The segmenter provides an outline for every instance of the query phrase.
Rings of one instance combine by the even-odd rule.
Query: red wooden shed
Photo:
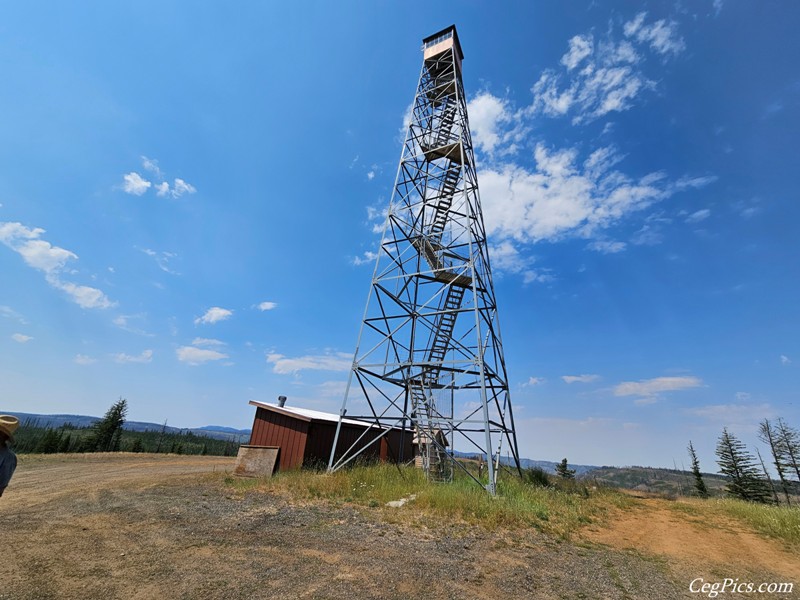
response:
[[[303,408],[250,401],[256,411],[249,444],[257,446],[279,446],[277,470],[285,470],[309,466],[327,465],[339,419],[338,415]],[[413,460],[412,440],[413,432],[409,430],[392,429],[377,442],[369,446],[361,455],[367,458],[396,462]],[[337,457],[354,443],[369,426],[361,422],[344,418],[337,445]],[[361,440],[358,447],[363,447],[386,431],[373,428]]]

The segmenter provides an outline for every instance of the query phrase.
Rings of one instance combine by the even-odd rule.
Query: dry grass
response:
[[[226,484],[241,493],[254,492],[285,493],[296,499],[323,499],[354,504],[376,509],[381,507],[387,519],[396,522],[451,523],[469,523],[492,529],[505,528],[532,527],[565,538],[586,524],[603,519],[610,509],[628,506],[631,500],[623,494],[611,489],[568,484],[557,487],[542,487],[523,482],[517,476],[503,475],[498,484],[498,493],[494,498],[470,479],[462,477],[449,484],[428,483],[420,470],[412,468],[398,468],[390,465],[354,466],[331,474],[304,470],[281,473],[270,479],[246,480],[226,479]],[[387,502],[409,497],[414,494],[415,500],[398,509],[383,508]]]

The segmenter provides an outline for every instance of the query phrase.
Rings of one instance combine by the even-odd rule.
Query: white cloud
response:
[[[48,242],[39,238],[46,230],[39,228],[29,228],[18,222],[0,222],[0,242],[19,253],[29,266],[46,273],[51,273],[63,269],[68,260],[79,258],[74,253],[59,247],[53,246]]]
[[[26,325],[27,323],[23,316],[9,306],[0,305],[0,316],[18,321],[21,324]]]
[[[373,180],[375,176],[375,172],[374,170],[370,170],[367,174],[367,179],[371,181],[372,180]]]
[[[642,67],[647,57],[640,51],[649,49],[662,57],[678,54],[686,47],[677,30],[677,24],[663,19],[650,24],[645,23],[646,13],[641,13],[633,20],[625,23],[623,29],[626,39],[615,41],[610,32],[607,39],[596,42],[592,34],[577,35],[570,39],[568,49],[560,61],[564,71],[559,72],[554,69],[545,70],[533,87],[534,100],[531,106],[531,111],[553,117],[563,116],[573,113],[572,122],[577,124],[589,122],[612,112],[621,112],[629,109],[642,92],[654,89],[657,84],[644,74]]]
[[[590,34],[584,36],[578,35],[574,36],[569,42],[569,51],[562,57],[561,62],[568,70],[572,70],[582,61],[593,53],[593,36]]]
[[[196,192],[196,188],[192,185],[180,178],[176,178],[173,183],[172,190],[172,196],[176,198],[180,197],[185,194],[192,194]]]
[[[735,397],[737,401],[741,402],[745,402],[751,399],[752,397],[750,393],[746,392],[736,392]]]
[[[171,186],[165,179],[165,175],[158,164],[158,160],[149,158],[145,156],[141,156],[142,164],[143,168],[153,174],[156,180],[155,183],[143,178],[138,172],[131,172],[123,176],[123,190],[130,194],[140,196],[147,192],[151,187],[156,190],[156,195],[160,197],[165,197],[169,195],[174,198],[178,198],[186,194],[192,194],[196,192],[196,188],[191,184],[180,178],[175,178]]]
[[[524,137],[525,131],[520,122],[518,116],[513,113],[507,100],[499,98],[486,91],[482,91],[469,101],[467,109],[475,147],[490,154],[494,152],[502,144],[504,153],[510,153],[516,151],[518,142]]]
[[[589,249],[605,254],[610,254],[622,252],[627,248],[625,242],[605,240],[597,240],[588,245]]]
[[[504,240],[498,244],[490,246],[489,251],[489,256],[492,269],[498,273],[507,273],[518,274],[522,276],[524,284],[535,283],[549,283],[554,279],[547,269],[540,269],[538,270],[531,268],[534,261],[533,257],[526,257],[522,255],[517,247],[509,240]]]
[[[190,365],[195,366],[208,362],[228,358],[228,355],[215,350],[204,348],[198,348],[191,346],[182,346],[176,349],[176,354],[179,361],[184,362]]]
[[[492,165],[481,170],[481,190],[487,233],[495,239],[512,239],[518,242],[556,241],[568,236],[590,237],[598,231],[613,225],[628,216],[689,187],[702,187],[716,178],[681,179],[675,182],[668,181],[663,173],[656,172],[634,179],[610,168],[617,160],[614,150],[604,148],[592,153],[586,161],[580,162],[577,149],[552,150],[539,143],[534,152],[535,166],[532,171],[514,164]]]
[[[600,376],[596,374],[583,374],[579,375],[566,375],[562,376],[562,380],[567,384],[578,383],[589,383],[599,380]]]
[[[699,378],[691,376],[677,376],[673,377],[660,377],[652,379],[635,382],[623,382],[617,385],[614,389],[615,396],[640,396],[645,398],[652,397],[664,392],[676,391],[700,387],[704,384]]]
[[[691,224],[698,223],[708,218],[711,213],[711,209],[701,209],[689,215],[685,220],[686,222]]]
[[[653,50],[662,55],[670,54],[677,55],[685,49],[685,43],[678,33],[677,24],[673,21],[667,22],[664,18],[648,25],[644,23],[646,12],[641,12],[633,20],[626,23],[623,30],[626,37],[631,37],[642,43],[648,44]]]
[[[217,347],[226,345],[226,343],[216,339],[196,337],[191,343],[194,346],[213,346]]]
[[[764,418],[771,418],[776,416],[775,410],[767,403],[759,404],[725,404],[709,405],[686,409],[687,414],[703,418],[712,423],[722,426],[737,426],[749,429]]]
[[[359,266],[365,264],[374,264],[374,263],[378,256],[378,253],[370,251],[365,251],[362,256],[357,256],[352,259],[352,265]]]
[[[148,349],[144,351],[139,355],[130,355],[123,353],[119,353],[112,355],[115,362],[123,364],[130,363],[149,363],[152,361],[153,351]]]
[[[138,196],[142,195],[152,186],[151,182],[145,179],[136,172],[131,172],[123,176],[124,183],[123,184],[123,189],[126,193]]]
[[[273,372],[280,374],[290,374],[297,373],[303,370],[342,371],[348,371],[352,366],[352,354],[337,352],[332,352],[320,355],[310,355],[294,358],[288,358],[283,355],[275,353],[271,353],[267,354],[266,359],[268,363],[273,365]]]
[[[78,354],[74,357],[73,362],[79,365],[84,365],[84,366],[93,364],[97,362],[97,360],[86,355]]]
[[[195,319],[194,324],[211,324],[228,319],[233,315],[233,311],[231,310],[219,307],[213,307],[208,309],[204,315]]]
[[[155,174],[158,179],[163,179],[163,174],[161,170],[158,165],[158,160],[154,159],[150,159],[145,156],[141,156],[142,164],[144,169],[151,172]]]
[[[46,231],[40,228],[29,228],[17,222],[0,222],[0,243],[4,244],[21,255],[26,263],[33,268],[43,272],[46,280],[51,286],[65,292],[75,302],[84,308],[106,308],[116,305],[105,296],[101,290],[91,287],[78,285],[61,279],[59,275],[69,261],[78,259],[77,255],[70,251],[51,244],[39,237]]]
[[[781,365],[786,366],[792,363],[789,357],[785,355],[781,355],[780,358]]]
[[[104,309],[116,306],[116,303],[111,301],[101,290],[88,286],[79,285],[49,277],[48,282],[55,287],[63,291],[77,304],[83,308],[97,308]]]
[[[265,301],[258,304],[257,307],[260,311],[268,311],[277,308],[277,303],[269,301]]]
[[[24,334],[19,333],[15,333],[11,335],[11,339],[12,339],[17,342],[23,344],[35,338]]]
[[[534,386],[542,384],[546,382],[546,379],[541,377],[535,377],[531,376],[527,382],[523,384],[523,387],[527,387]]]
[[[172,275],[179,275],[179,273],[173,270],[170,266],[170,260],[179,256],[175,253],[163,251],[159,252],[148,248],[141,248],[140,251],[154,259],[158,267],[165,272]]]

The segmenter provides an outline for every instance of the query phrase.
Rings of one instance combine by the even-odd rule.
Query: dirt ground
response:
[[[479,527],[449,524],[434,528],[391,524],[381,517],[388,508],[364,508],[324,501],[298,503],[281,496],[258,493],[234,495],[224,483],[225,472],[233,469],[232,458],[137,455],[56,455],[47,457],[23,457],[10,487],[0,501],[0,599],[126,599],[453,598],[457,599],[574,598],[695,598],[708,596],[690,593],[688,584],[699,576],[712,583],[728,577],[757,582],[789,581],[800,587],[800,560],[776,542],[767,540],[733,523],[710,527],[667,506],[665,500],[639,499],[634,509],[619,514],[603,528],[593,524],[569,543],[530,530],[487,531]],[[727,593],[718,597],[800,597],[759,594],[739,595]]]

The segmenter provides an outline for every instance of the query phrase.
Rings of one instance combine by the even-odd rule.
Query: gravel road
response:
[[[392,524],[382,517],[387,508],[370,509],[325,501],[302,503],[264,492],[235,495],[224,483],[225,471],[233,468],[233,458],[136,455],[64,456],[24,459],[0,504],[0,599],[169,599],[422,598],[470,599],[523,598],[698,598],[687,589],[692,574],[678,572],[663,560],[594,543],[567,543],[533,531],[487,531],[479,527],[451,524],[433,528]]]

